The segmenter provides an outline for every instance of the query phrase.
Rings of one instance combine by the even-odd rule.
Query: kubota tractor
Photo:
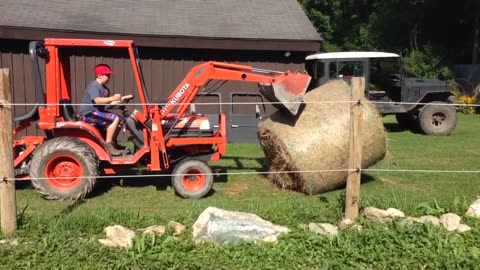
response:
[[[259,83],[261,93],[279,109],[288,110],[293,114],[297,114],[304,94],[310,81],[310,75],[257,69],[247,66],[216,62],[207,62],[192,68],[183,80],[163,104],[151,103],[147,98],[138,55],[132,40],[45,39],[31,42],[29,48],[35,83],[36,104],[30,112],[15,117],[14,135],[35,123],[38,129],[44,130],[44,136],[25,136],[18,140],[14,140],[14,162],[16,178],[30,179],[34,187],[47,199],[82,199],[94,188],[98,175],[114,175],[140,164],[151,172],[172,172],[172,185],[177,194],[185,198],[199,198],[205,196],[211,189],[213,182],[213,173],[206,161],[218,161],[226,151],[226,122],[224,113],[219,115],[218,129],[214,130],[207,117],[195,114],[186,114],[189,106],[210,80],[232,80]],[[101,132],[95,127],[80,120],[74,111],[71,92],[69,55],[61,51],[73,47],[97,47],[126,49],[130,58],[138,93],[134,93],[141,101],[141,109],[131,111],[122,106],[125,123],[134,147],[129,153],[113,158],[105,148],[105,141]],[[45,85],[41,79],[38,57],[45,58]]]

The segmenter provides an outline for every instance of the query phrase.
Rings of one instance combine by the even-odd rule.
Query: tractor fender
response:
[[[104,141],[99,132],[95,132],[89,129],[85,129],[81,127],[72,125],[73,126],[65,125],[65,126],[53,128],[52,130],[55,137],[73,137],[78,139],[86,143],[94,151],[97,156],[99,160],[106,161],[110,161],[110,157],[104,146]]]

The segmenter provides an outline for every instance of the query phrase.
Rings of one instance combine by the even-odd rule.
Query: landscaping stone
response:
[[[195,243],[212,242],[222,244],[237,244],[244,241],[256,243],[259,242],[276,242],[279,235],[284,233],[288,233],[289,229],[285,227],[276,225],[270,222],[265,220],[254,214],[234,211],[229,211],[213,207],[209,207],[199,216],[192,228],[193,232],[193,239]]]
[[[166,229],[166,227],[165,226],[155,225],[154,226],[150,226],[144,229],[143,234],[159,234],[161,235],[165,233]]]
[[[181,235],[186,228],[184,225],[175,221],[171,221],[167,224],[167,228],[170,228],[174,230],[173,236],[177,236]]]
[[[386,210],[390,217],[393,218],[404,218],[405,216],[405,214],[401,211],[395,208],[389,208]]]
[[[419,218],[413,217],[409,217],[411,216],[407,217],[406,218],[401,220],[400,223],[402,225],[413,225],[415,223],[420,223],[420,222]]]
[[[6,239],[0,240],[0,245],[9,244],[12,246],[18,246],[19,242],[18,243],[18,239],[14,238],[16,239]]]
[[[427,224],[425,223],[430,223],[435,226],[440,226],[440,223],[439,218],[436,217],[431,215],[424,215],[426,216],[422,216],[419,218],[419,222],[422,223]]]
[[[316,224],[314,223],[310,223],[309,226],[309,230],[315,233],[331,237],[339,235],[338,234],[338,227],[334,225],[326,223],[322,223]]]
[[[133,239],[135,236],[135,232],[131,230],[120,225],[116,225],[112,226],[109,226],[104,229],[104,231],[106,234],[106,239],[99,239],[99,242],[104,245],[109,247],[122,248],[131,248],[133,243]]]
[[[462,233],[466,232],[471,230],[471,227],[465,224],[459,224],[459,225],[456,229],[457,232]]]
[[[339,223],[339,227],[342,231],[343,230],[351,228],[354,224],[355,223],[351,220],[347,218],[348,219],[344,219]]]
[[[448,213],[443,215],[442,215],[439,220],[440,224],[449,231],[454,231],[457,229],[460,224],[461,218],[457,215],[452,213]]]
[[[466,213],[466,216],[477,218],[480,218],[480,199],[478,199],[471,205],[470,205]]]
[[[405,217],[405,214],[401,211],[397,209],[393,208],[389,208],[386,210],[381,209],[373,207],[366,207],[364,211],[364,216],[368,219],[376,222],[383,223],[388,223],[397,218],[401,218]]]

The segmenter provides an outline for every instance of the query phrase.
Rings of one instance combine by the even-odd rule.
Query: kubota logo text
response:
[[[186,92],[190,86],[190,84],[186,83],[182,86],[182,87],[169,102],[165,104],[161,111],[162,116],[168,109],[171,105],[175,105],[180,98]]]

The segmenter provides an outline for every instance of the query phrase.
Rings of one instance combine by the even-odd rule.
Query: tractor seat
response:
[[[76,122],[77,121],[81,121],[81,117],[75,113],[73,106],[70,101],[71,100],[63,99],[59,102],[61,109],[62,115],[66,121]],[[102,136],[102,138],[105,138],[105,130],[101,129],[96,125],[94,124],[90,124],[98,130]]]
[[[79,120],[78,117],[75,112],[70,100],[62,99],[59,103],[61,107],[62,114],[65,120],[68,121],[72,121],[74,122]]]

